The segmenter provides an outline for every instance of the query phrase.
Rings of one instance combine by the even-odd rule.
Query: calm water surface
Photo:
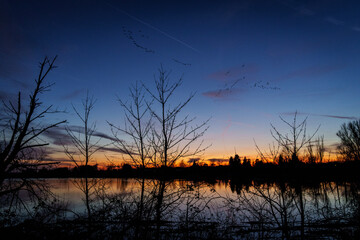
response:
[[[46,179],[55,198],[57,204],[62,206],[65,211],[64,217],[68,219],[77,219],[81,218],[104,223],[108,226],[115,224],[111,231],[120,231],[119,225],[126,229],[126,234],[133,236],[138,233],[145,234],[154,234],[155,238],[162,234],[168,237],[172,234],[185,232],[187,237],[192,236],[207,239],[212,234],[219,238],[233,238],[237,236],[241,239],[245,238],[266,239],[276,238],[287,239],[307,237],[329,239],[342,239],[342,236],[353,238],[359,237],[360,209],[360,185],[356,183],[347,183],[323,182],[310,184],[288,183],[262,183],[250,182],[246,183],[231,181],[197,182],[182,180],[164,181],[149,179]],[[34,204],[26,200],[28,205]]]

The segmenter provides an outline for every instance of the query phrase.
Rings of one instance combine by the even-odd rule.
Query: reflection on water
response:
[[[324,182],[308,185],[293,183],[261,183],[251,182],[247,183],[230,181],[196,182],[182,180],[164,181],[150,179],[48,179],[47,182],[55,200],[64,205],[62,219],[72,219],[72,235],[84,231],[91,231],[93,236],[107,233],[114,237],[166,239],[200,239],[215,238],[220,239],[235,238],[265,239],[276,238],[282,239],[333,238],[357,238],[359,233],[360,199],[358,183],[344,183]],[[86,221],[87,225],[76,225],[77,221],[82,219]],[[59,216],[52,223],[57,224]],[[24,201],[28,204],[34,204],[29,201]]]

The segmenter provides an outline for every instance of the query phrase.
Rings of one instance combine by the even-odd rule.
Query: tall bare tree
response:
[[[131,159],[133,164],[137,167],[144,168],[149,165],[151,159],[151,146],[148,141],[150,137],[151,129],[151,114],[149,114],[149,109],[145,101],[145,94],[142,86],[137,83],[135,86],[130,87],[129,91],[130,93],[130,102],[125,102],[120,99],[118,99],[120,106],[124,109],[125,119],[123,127],[118,127],[111,123],[107,123],[110,125],[113,135],[116,140],[114,144]],[[128,141],[119,138],[119,133],[124,134],[131,139]]]
[[[272,136],[289,156],[292,162],[296,162],[299,161],[299,154],[301,149],[305,146],[309,144],[315,135],[318,131],[320,127],[320,124],[311,136],[307,136],[307,117],[299,123],[297,121],[297,112],[295,112],[293,121],[292,123],[285,120],[280,116],[279,117],[282,121],[284,123],[290,128],[289,133],[282,133],[271,123],[272,130],[270,131]]]
[[[190,118],[189,116],[181,117],[180,113],[194,97],[193,93],[182,102],[175,104],[171,101],[174,97],[174,93],[182,84],[182,78],[174,82],[170,82],[169,72],[160,67],[158,76],[154,78],[155,84],[155,90],[151,91],[148,87],[144,86],[146,90],[150,95],[155,103],[151,105],[147,104],[154,119],[155,124],[152,130],[152,144],[154,151],[153,158],[160,162],[161,166],[167,167],[174,165],[176,161],[182,158],[198,154],[204,151],[208,147],[203,147],[202,142],[194,148],[190,148],[196,141],[202,137],[208,128],[209,119],[199,124],[193,125],[195,118]]]
[[[44,120],[50,114],[58,112],[54,110],[52,105],[46,106],[41,102],[40,97],[44,92],[49,91],[52,84],[47,84],[45,80],[49,73],[56,67],[54,64],[57,57],[50,59],[46,57],[40,63],[40,70],[35,82],[35,87],[29,96],[29,103],[25,108],[23,102],[20,91],[18,94],[16,104],[10,101],[7,103],[3,102],[3,109],[0,119],[0,123],[2,138],[0,141],[0,196],[9,193],[17,191],[23,188],[28,182],[26,178],[19,179],[14,183],[10,184],[9,181],[4,181],[15,172],[20,172],[28,169],[32,169],[49,164],[36,158],[31,154],[37,154],[41,148],[49,144],[40,137],[44,132],[61,124],[67,121],[60,121],[53,123],[45,123]]]
[[[74,105],[72,105],[73,110],[81,121],[83,125],[81,126],[66,126],[66,130],[73,144],[72,146],[76,148],[77,151],[73,151],[64,145],[65,152],[71,161],[72,160],[77,167],[82,166],[88,166],[92,156],[94,154],[101,148],[99,145],[101,138],[99,138],[94,142],[94,134],[96,130],[96,122],[90,123],[90,114],[94,107],[96,100],[92,96],[90,97],[88,91],[86,97],[82,102],[82,107],[83,113],[76,109]]]

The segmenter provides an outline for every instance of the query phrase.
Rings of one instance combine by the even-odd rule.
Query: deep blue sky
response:
[[[79,124],[71,111],[71,103],[78,106],[88,90],[97,100],[92,119],[97,122],[98,131],[111,135],[107,121],[121,125],[123,120],[122,110],[116,100],[117,96],[126,100],[129,86],[139,80],[150,87],[160,65],[172,72],[171,76],[174,80],[183,75],[184,83],[178,92],[177,99],[186,98],[192,91],[197,93],[192,102],[184,109],[184,113],[196,116],[201,121],[211,117],[210,128],[205,137],[206,142],[213,145],[202,158],[226,158],[236,150],[241,156],[255,156],[254,138],[262,148],[272,141],[270,133],[270,122],[285,131],[278,115],[290,120],[296,110],[301,118],[309,116],[308,125],[309,132],[321,124],[319,134],[325,136],[325,143],[330,146],[338,141],[336,133],[342,123],[359,117],[360,64],[360,3],[356,1],[327,0],[321,1],[290,1],[286,0],[268,1],[167,1],[0,1],[0,99],[10,98],[19,90],[26,91],[31,89],[37,69],[37,64],[45,56],[52,57],[58,55],[57,68],[51,74],[49,80],[55,83],[51,92],[44,95],[44,102],[52,103],[61,109],[67,109],[70,114],[58,115],[59,119],[66,118],[72,126]]]

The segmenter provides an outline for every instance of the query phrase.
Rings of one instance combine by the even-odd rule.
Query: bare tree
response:
[[[343,157],[345,160],[356,161],[360,161],[360,120],[355,120],[357,121],[348,122],[350,123],[346,124],[345,123],[341,125],[341,129],[337,132],[337,136],[340,138],[341,142],[338,148],[339,152]]]
[[[145,101],[145,96],[143,88],[137,84],[129,89],[130,95],[130,103],[125,102],[119,98],[118,100],[121,106],[124,110],[125,118],[124,127],[118,127],[113,124],[108,122],[111,128],[113,135],[116,140],[114,143],[118,148],[120,150],[129,156],[135,166],[138,167],[144,168],[148,166],[150,162],[151,158],[151,146],[148,141],[150,137],[149,135],[151,132],[151,116],[149,113],[149,109]],[[122,133],[126,135],[130,138],[130,143],[124,140],[119,138],[118,132]]]
[[[154,92],[145,86],[146,91],[150,94],[153,100],[159,107],[157,112],[156,106],[148,104],[151,113],[157,125],[152,130],[152,145],[154,149],[154,157],[157,161],[159,160],[162,166],[166,167],[174,165],[176,161],[182,158],[198,154],[204,151],[208,147],[203,147],[202,142],[193,149],[190,148],[198,139],[202,137],[208,128],[209,119],[194,126],[190,125],[196,120],[187,116],[181,118],[180,114],[182,111],[193,98],[195,94],[192,94],[182,102],[173,105],[172,99],[175,91],[182,85],[182,78],[172,83],[169,78],[170,72],[166,71],[161,67],[159,70],[159,76],[154,79],[156,88]]]
[[[275,163],[277,162],[280,149],[280,145],[273,142],[271,145],[269,143],[268,147],[268,151],[264,150],[261,150],[259,146],[257,144],[255,140],[254,141],[254,142],[256,149],[257,152],[263,162],[268,162],[269,160],[273,163]]]
[[[66,130],[71,139],[73,144],[72,146],[76,148],[77,151],[73,151],[64,145],[65,152],[71,161],[72,160],[77,167],[81,166],[85,166],[85,168],[88,166],[92,156],[95,153],[101,148],[99,145],[101,138],[99,138],[95,141],[93,141],[94,134],[96,130],[96,123],[89,123],[90,114],[93,109],[96,102],[93,97],[89,96],[88,91],[86,97],[82,102],[83,113],[79,112],[73,104],[72,107],[74,111],[83,124],[83,126],[74,127],[66,126]]]
[[[284,123],[290,128],[289,134],[287,133],[282,133],[278,131],[278,129],[271,124],[272,129],[270,130],[272,136],[289,156],[292,162],[299,162],[299,154],[301,149],[308,144],[309,144],[321,126],[319,125],[312,135],[307,136],[307,117],[302,121],[298,125],[297,120],[297,112],[295,112],[293,122],[291,123],[285,120],[280,116],[279,117],[282,121]]]
[[[0,143],[0,196],[20,190],[29,182],[25,179],[19,180],[11,184],[5,179],[10,177],[12,173],[18,173],[28,169],[35,169],[40,166],[49,165],[49,163],[36,158],[33,154],[37,155],[41,147],[48,146],[47,142],[40,138],[44,132],[61,124],[67,121],[60,121],[53,123],[45,123],[41,120],[45,119],[50,114],[59,112],[53,109],[53,105],[43,106],[43,102],[40,101],[40,97],[44,92],[49,91],[52,84],[46,84],[45,80],[48,75],[56,66],[54,65],[56,58],[50,59],[46,57],[40,64],[40,70],[35,82],[35,89],[30,93],[28,106],[24,108],[20,91],[18,94],[16,104],[10,101],[7,103],[3,102],[4,110],[0,118],[0,125],[3,129],[1,130],[2,136]]]

